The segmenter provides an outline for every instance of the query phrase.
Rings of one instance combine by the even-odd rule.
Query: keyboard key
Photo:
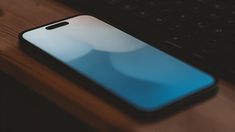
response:
[[[118,4],[124,0],[104,0],[105,2],[111,5],[115,5]]]

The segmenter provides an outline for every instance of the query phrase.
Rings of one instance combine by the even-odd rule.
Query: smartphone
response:
[[[179,104],[192,101],[192,97],[206,97],[216,90],[216,81],[214,77],[203,71],[174,57],[169,54],[154,47],[147,43],[142,41],[95,17],[87,15],[79,15],[28,30],[20,34],[21,46],[23,50],[38,58],[46,64],[52,67],[70,79],[75,80],[76,82],[85,86],[84,88],[89,90],[120,109],[129,113],[127,114],[143,117],[153,118],[153,115],[159,115],[170,108],[173,110]]]

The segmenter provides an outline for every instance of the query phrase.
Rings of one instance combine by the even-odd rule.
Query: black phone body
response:
[[[207,73],[192,66],[130,35],[94,17],[87,15],[80,15],[61,20],[22,32],[19,36],[21,49],[60,73],[77,83],[84,86],[84,88],[90,91],[129,115],[142,121],[149,121],[159,119],[177,111],[196,102],[203,100],[215,94],[217,90],[215,78]]]

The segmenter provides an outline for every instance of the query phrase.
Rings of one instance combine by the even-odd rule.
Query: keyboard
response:
[[[225,79],[235,82],[235,1],[231,0],[98,0],[67,0],[66,2],[81,10],[81,9],[85,12],[93,14],[98,17],[103,18],[112,24],[142,40],[148,42],[153,45],[176,56],[205,69]]]

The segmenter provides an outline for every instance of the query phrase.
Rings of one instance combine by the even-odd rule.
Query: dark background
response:
[[[53,104],[40,96],[26,87],[4,73],[0,72],[0,86],[1,100],[0,107],[1,117],[0,115],[1,123],[1,127],[0,131],[3,132],[62,132],[93,131],[87,125],[76,119]]]

